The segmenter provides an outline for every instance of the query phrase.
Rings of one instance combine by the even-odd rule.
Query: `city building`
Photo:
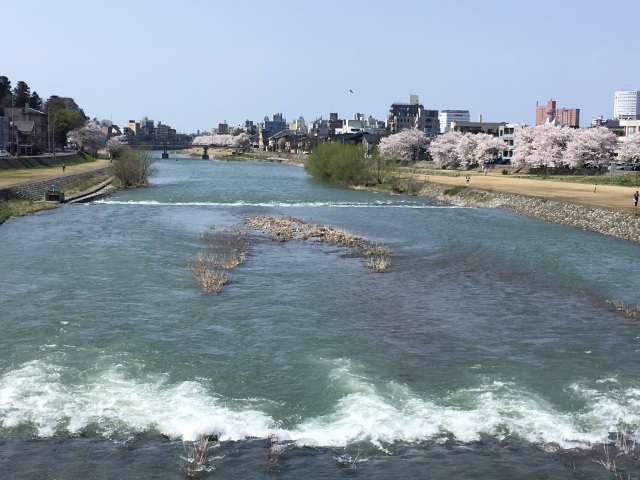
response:
[[[11,122],[10,117],[0,116],[0,150],[10,151],[11,147],[12,140],[11,131]]]
[[[473,133],[471,134],[483,133],[495,136],[499,136],[499,128],[505,126],[506,122],[482,122],[482,117],[481,115],[478,122],[462,121],[452,121],[450,124],[449,131],[464,133]]]
[[[223,135],[227,135],[230,133],[229,130],[229,126],[225,121],[224,123],[220,123],[218,126],[218,134]]]
[[[290,124],[289,129],[298,132],[304,132],[306,133],[308,129],[305,121],[303,117],[301,115],[297,120],[293,120]]]
[[[579,121],[580,109],[572,108],[569,109],[565,108],[556,109],[556,101],[550,99],[545,106],[536,104],[536,111],[535,124],[538,125],[548,123],[563,125],[575,128],[579,128]]]
[[[259,148],[266,151],[269,146],[269,138],[287,129],[287,123],[280,112],[273,115],[270,121],[268,117],[264,117],[264,123],[260,126],[258,134],[259,134]]]
[[[420,104],[418,95],[410,95],[409,103],[394,102],[390,107],[387,119],[387,132],[392,134],[397,133],[405,129],[416,129],[431,137],[435,136],[440,130],[438,114],[438,110],[426,110],[422,104]]]
[[[505,143],[505,147],[501,155],[503,160],[511,160],[517,143],[517,137],[520,130],[527,126],[523,124],[506,124],[499,127],[499,136]]]
[[[343,124],[343,122],[341,118],[340,120],[338,113],[333,112],[329,114],[328,126],[329,132],[330,135],[334,135],[336,133],[336,129],[341,128]]]
[[[4,109],[4,116],[9,117],[12,123],[11,137],[16,152],[21,155],[32,155],[44,153],[50,151],[51,139],[51,132],[49,132],[49,117],[42,112],[28,107],[8,107]]]
[[[618,125],[618,131],[613,133],[615,133],[618,135],[618,141],[624,142],[631,136],[639,132],[640,132],[640,119],[636,119],[622,120],[623,119],[617,121]]]
[[[363,121],[359,120],[343,120],[343,125],[340,127],[335,129],[335,134],[348,134],[355,133],[365,130]]]
[[[613,120],[636,120],[640,119],[640,91],[616,91],[614,95],[614,107]]]
[[[450,131],[452,122],[470,122],[470,114],[468,110],[442,110],[439,115],[439,125],[440,133],[446,133]]]
[[[328,137],[329,133],[329,126],[327,121],[321,118],[315,120],[308,125],[308,135],[312,137],[319,138],[324,138]]]

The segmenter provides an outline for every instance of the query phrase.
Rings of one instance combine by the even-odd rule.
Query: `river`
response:
[[[7,222],[0,227],[0,466],[3,478],[183,479],[189,473],[188,448],[203,435],[212,435],[200,478],[463,478],[468,479],[611,478],[615,473],[637,479],[640,429],[640,323],[611,310],[606,301],[640,304],[640,245],[496,210],[448,207],[423,198],[351,190],[318,183],[300,168],[272,163],[221,162],[176,158],[158,161],[151,188],[122,191],[89,204],[72,205]],[[251,249],[245,263],[229,272],[229,281],[216,295],[201,292],[188,263],[203,247],[202,234],[211,229],[245,229],[244,218],[258,215],[287,216],[338,228],[390,247],[391,264],[385,273],[375,273],[344,248],[306,241],[275,242],[262,232],[246,229]]]

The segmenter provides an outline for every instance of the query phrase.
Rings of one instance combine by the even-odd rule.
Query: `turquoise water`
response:
[[[10,478],[88,478],[159,478],[185,478],[184,443],[203,435],[215,435],[204,478],[390,478],[611,478],[604,466],[605,446],[624,475],[640,476],[635,441],[640,431],[640,382],[636,365],[640,349],[640,324],[609,310],[606,300],[640,304],[640,245],[498,211],[441,206],[427,199],[348,190],[315,182],[300,168],[269,163],[212,162],[184,159],[158,161],[152,188],[124,191],[87,205],[70,205],[0,225],[0,470]],[[252,248],[245,264],[230,272],[230,282],[216,295],[203,294],[189,271],[188,260],[204,247],[200,235],[211,227],[244,229],[243,218],[255,215],[288,216],[339,228],[391,247],[391,266],[385,274],[374,273],[341,248],[307,242],[273,242],[261,232],[249,231]],[[265,458],[272,440],[281,452],[277,462]],[[616,433],[628,443],[616,447]]]

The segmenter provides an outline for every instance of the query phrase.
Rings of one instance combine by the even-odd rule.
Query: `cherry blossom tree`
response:
[[[618,147],[618,141],[616,136],[608,129],[604,127],[596,127],[592,128],[576,130],[572,135],[563,158],[563,163],[572,168],[582,168],[587,163],[600,166],[607,165],[614,157],[614,153]]]
[[[251,143],[251,137],[249,134],[245,133],[240,133],[232,138],[232,145],[235,147],[246,147],[250,145]]]
[[[542,124],[523,128],[518,134],[512,164],[520,166],[527,165],[531,167],[550,167],[565,165],[564,154],[570,141],[575,133],[574,129],[564,126],[557,126],[550,124]]]
[[[506,144],[503,140],[495,136],[483,133],[474,134],[476,145],[475,150],[473,153],[473,157],[474,163],[481,163],[486,160],[495,158],[501,155],[501,153],[505,148]]]
[[[378,148],[380,155],[386,158],[393,159],[398,162],[407,163],[411,161],[417,160],[418,153],[420,148],[428,144],[428,137],[421,131],[413,129],[407,129],[400,132],[381,139]]]
[[[632,163],[636,163],[640,162],[640,132],[632,135],[622,144],[619,151],[618,158],[620,161]]]
[[[106,136],[102,130],[98,122],[88,119],[82,127],[72,130],[68,133],[67,140],[68,142],[76,144],[79,150],[87,150],[92,152],[96,152],[100,148],[104,147],[106,140]]]
[[[460,150],[458,146],[461,142],[461,137],[464,135],[459,132],[449,132],[435,138],[431,143],[429,152],[435,164],[441,167],[456,167],[460,165],[462,161],[458,154]]]
[[[469,164],[474,163],[474,153],[477,147],[477,142],[474,134],[464,133],[457,137],[457,144],[456,149],[458,158],[461,164]]]
[[[117,158],[126,146],[127,135],[119,135],[111,138],[106,141],[106,147],[113,158]]]
[[[208,145],[212,144],[212,135],[201,135],[196,137],[195,137],[192,142],[193,145]]]

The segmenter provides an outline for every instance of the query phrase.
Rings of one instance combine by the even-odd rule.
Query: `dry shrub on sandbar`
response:
[[[382,244],[369,242],[363,238],[340,229],[308,223],[292,217],[277,217],[258,216],[245,218],[245,224],[254,229],[264,231],[273,239],[280,242],[285,242],[289,240],[306,240],[311,239],[318,243],[323,243],[350,248],[355,256],[371,257],[365,263],[365,267],[378,272],[384,272],[391,263],[388,257],[390,249]]]
[[[206,243],[206,248],[195,255],[189,260],[189,267],[194,277],[198,281],[204,293],[217,293],[229,280],[228,270],[235,268],[245,262],[250,249],[250,245],[246,232],[240,229],[221,229],[213,226],[199,237]]]

